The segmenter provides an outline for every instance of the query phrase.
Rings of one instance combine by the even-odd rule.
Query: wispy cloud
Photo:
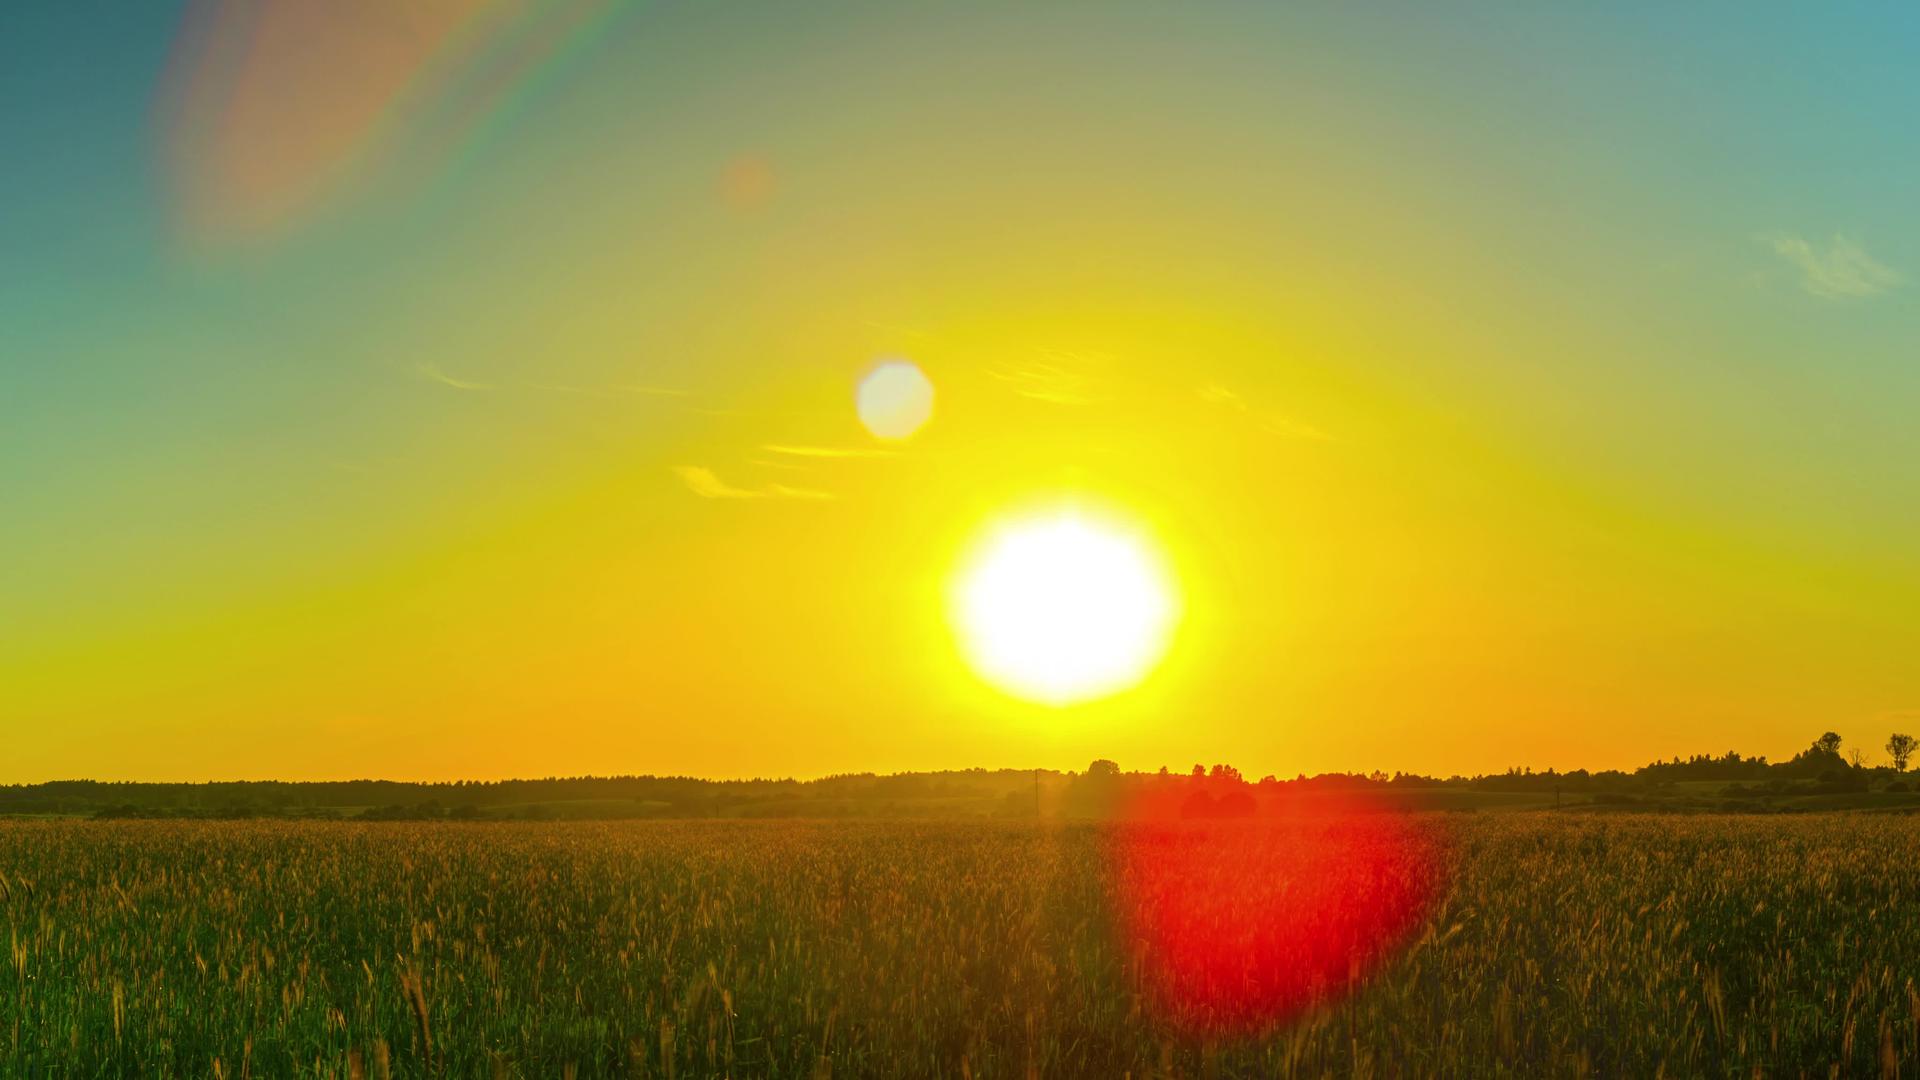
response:
[[[1057,356],[1045,361],[996,365],[986,369],[986,374],[1020,396],[1061,405],[1084,405],[1095,399],[1096,378],[1090,370],[1092,365],[1082,356]]]
[[[532,389],[552,393],[571,394],[596,397],[604,397],[609,396],[607,391],[599,388],[562,384],[533,383],[527,385]]]
[[[572,394],[604,398],[628,396],[675,398],[686,398],[694,396],[691,391],[661,386],[628,384],[614,385],[588,385],[545,383],[528,383],[527,388],[546,392]]]
[[[1332,436],[1319,428],[1273,411],[1258,408],[1234,390],[1215,382],[1208,382],[1197,387],[1195,393],[1199,400],[1208,405],[1240,414],[1261,430],[1274,435],[1290,438],[1317,440],[1331,440]]]
[[[779,484],[769,484],[765,490],[769,496],[783,498],[819,501],[833,499],[830,493],[814,489],[802,488]]]
[[[1233,409],[1237,411],[1245,411],[1247,407],[1243,398],[1235,392],[1217,383],[1205,383],[1196,388],[1196,396],[1205,403]]]
[[[675,466],[673,470],[693,495],[709,499],[772,499],[825,500],[833,497],[827,492],[778,484],[770,484],[757,488],[741,488],[728,483],[722,479],[711,469],[699,466]]]
[[[416,366],[417,373],[430,380],[452,388],[469,391],[483,391],[495,389],[493,385],[460,379],[448,374],[432,362],[424,362]]]
[[[605,398],[628,396],[659,398],[689,399],[696,396],[692,390],[654,384],[589,384],[534,382],[485,383],[453,375],[434,362],[420,362],[412,370],[418,376],[441,385],[465,391],[531,391]],[[680,406],[692,411],[697,411],[689,404]]]
[[[1796,235],[1776,234],[1764,238],[1774,252],[1800,270],[1802,285],[1810,294],[1825,298],[1867,298],[1881,295],[1905,281],[1901,273],[1875,259],[1861,248],[1858,243],[1842,235],[1835,235],[1824,250]]]
[[[766,452],[798,457],[835,459],[842,458],[881,458],[897,456],[897,451],[880,448],[847,448],[781,444],[766,444],[760,448]]]

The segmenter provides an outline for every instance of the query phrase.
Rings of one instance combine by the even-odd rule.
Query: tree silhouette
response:
[[[1117,763],[1108,759],[1096,759],[1090,763],[1084,774],[1075,778],[1069,783],[1066,801],[1070,815],[1104,817],[1112,811],[1123,790],[1123,781],[1121,771]]]
[[[1827,754],[1838,755],[1842,740],[1840,735],[1832,731],[1828,731],[1818,738],[1813,745],[1815,749]]]
[[[1915,749],[1920,743],[1914,736],[1902,733],[1894,733],[1889,738],[1885,748],[1892,759],[1896,772],[1904,772]]]

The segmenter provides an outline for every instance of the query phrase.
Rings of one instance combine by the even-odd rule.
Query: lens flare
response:
[[[905,440],[917,432],[932,416],[935,394],[933,384],[915,364],[904,360],[890,360],[879,363],[862,378],[856,390],[856,409],[862,424],[877,438],[892,441]]]
[[[1256,1035],[1350,991],[1395,955],[1424,921],[1444,882],[1443,847],[1432,826],[1401,813],[1344,800],[1286,812],[1278,818],[1247,820],[1129,820],[1113,825],[1107,846],[1117,924],[1131,948],[1140,990],[1162,1019],[1177,1029],[1200,1035]]]
[[[328,0],[192,0],[185,9],[155,101],[159,148],[176,222],[194,244],[216,248],[280,234],[353,189],[398,172],[431,172],[446,164],[573,42],[604,25],[626,0]]]

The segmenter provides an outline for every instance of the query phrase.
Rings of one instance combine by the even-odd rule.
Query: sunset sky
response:
[[[671,5],[605,0],[379,2],[134,4],[73,0],[8,6],[0,34],[0,779],[434,778],[633,773],[751,776],[968,767],[1233,764],[1260,773],[1627,766],[1695,751],[1789,755],[1829,727],[1878,752],[1889,730],[1920,726],[1920,175],[1919,13],[1890,6],[1763,13],[1746,5],[918,5]],[[1132,688],[1064,705],[1009,694],[968,664],[950,611],[954,579],[998,522],[1063,505],[1122,520],[1162,563],[1180,608],[1163,658]],[[855,411],[859,379],[886,359],[913,363],[934,388],[932,417],[905,439],[878,439]]]

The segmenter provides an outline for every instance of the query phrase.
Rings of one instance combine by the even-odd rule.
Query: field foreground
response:
[[[1276,913],[1294,963],[1280,986],[1254,957],[1226,982],[1267,983],[1269,1014],[1213,1026],[1222,999],[1177,1000],[1127,898],[1157,851],[1123,826],[1010,823],[621,822],[607,823],[0,822],[0,907],[11,952],[0,978],[0,1074],[11,1076],[661,1076],[1654,1075],[1920,1075],[1920,818],[1872,815],[1681,817],[1521,814],[1395,816],[1421,843],[1402,849],[1406,866],[1366,863],[1350,889],[1416,898],[1371,922],[1268,862],[1211,866],[1210,897],[1238,876],[1265,881],[1246,903]],[[1243,852],[1250,825],[1194,825],[1157,838],[1185,875],[1196,852]],[[1276,945],[1253,911],[1203,910],[1231,924],[1209,940],[1208,964]],[[1292,836],[1299,880],[1327,872],[1323,851],[1354,840],[1336,828]]]

